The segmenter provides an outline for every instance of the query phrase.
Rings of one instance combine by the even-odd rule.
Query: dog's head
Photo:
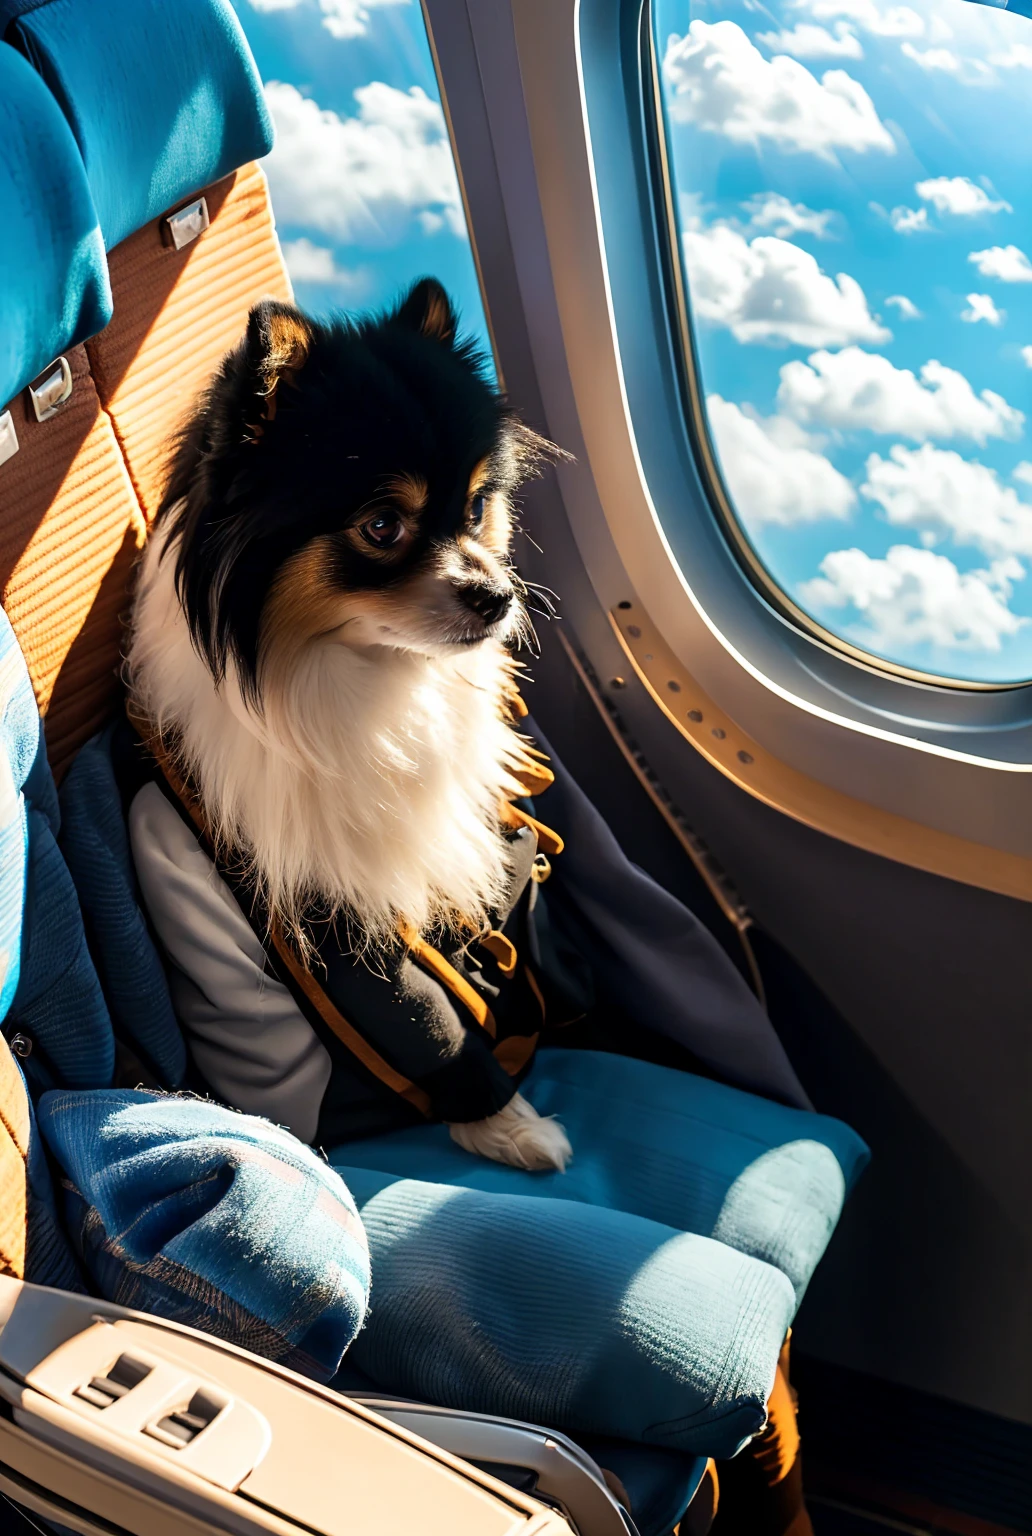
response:
[[[429,655],[454,654],[492,639],[507,643],[517,639],[527,621],[510,561],[513,491],[550,450],[503,405],[472,345],[457,339],[453,307],[439,283],[424,278],[394,311],[376,320],[315,322],[288,305],[267,301],[252,310],[245,341],[225,362],[182,441],[163,506],[175,552],[177,587],[196,647],[219,682],[231,663],[245,697],[260,706],[267,671],[289,674],[292,661],[318,643],[407,650]]]

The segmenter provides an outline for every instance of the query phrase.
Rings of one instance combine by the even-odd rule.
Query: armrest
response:
[[[599,1467],[580,1447],[560,1433],[522,1422],[366,1393],[351,1393],[350,1398],[401,1427],[476,1465],[525,1470],[533,1474],[532,1490],[537,1497],[561,1511],[580,1536],[636,1536],[634,1523],[613,1495]]]
[[[185,1328],[101,1302],[0,1277],[0,1489],[15,1501],[78,1532],[110,1531],[112,1526],[143,1536],[198,1536],[227,1531],[236,1536],[312,1536],[476,1536],[571,1536],[562,1514],[368,1408],[243,1351]]]

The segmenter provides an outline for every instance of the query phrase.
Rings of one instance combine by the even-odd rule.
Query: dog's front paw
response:
[[[554,1118],[541,1116],[521,1095],[517,1094],[502,1110],[482,1121],[450,1124],[450,1136],[465,1150],[492,1160],[527,1170],[542,1171],[554,1169],[564,1171],[573,1151],[562,1127]]]

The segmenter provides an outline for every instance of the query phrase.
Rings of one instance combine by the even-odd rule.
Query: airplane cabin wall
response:
[[[692,750],[631,676],[610,700],[673,800],[725,867],[759,924],[793,956],[835,1007],[781,1001],[783,1036],[816,1106],[849,1121],[870,1142],[874,1156],[802,1306],[796,1336],[799,1347],[822,1359],[1032,1425],[1032,1203],[1027,1192],[1032,1155],[1032,906],[875,857],[803,826],[746,795]],[[535,427],[548,432],[530,337],[560,336],[535,191],[509,8],[456,0],[426,0],[495,340],[509,397]],[[691,867],[619,752],[552,630],[541,624],[543,649],[527,699],[554,746],[604,813],[631,856],[689,899],[698,889]],[[553,475],[527,494],[523,523],[543,552],[527,542],[517,548],[523,569],[561,594],[564,630],[589,658],[603,687],[628,669],[579,556]]]

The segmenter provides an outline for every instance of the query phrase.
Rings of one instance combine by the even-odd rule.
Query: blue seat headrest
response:
[[[103,328],[111,317],[111,296],[104,250],[96,212],[77,147],[65,119],[38,76],[14,50],[0,43],[0,246],[0,409],[57,356]]]
[[[170,207],[272,149],[272,128],[256,67],[230,0],[77,0],[0,0],[0,29],[40,73],[64,111],[83,157],[107,250]]]

